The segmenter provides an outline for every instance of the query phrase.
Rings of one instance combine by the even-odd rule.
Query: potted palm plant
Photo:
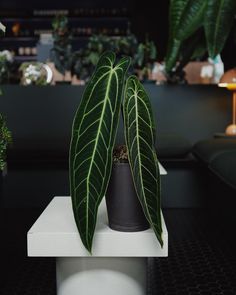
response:
[[[82,241],[87,249],[91,254],[98,209],[99,205],[107,191],[112,168],[112,156],[121,108],[124,119],[124,130],[130,168],[135,189],[144,214],[150,226],[153,230],[161,246],[163,245],[160,200],[160,176],[155,147],[155,140],[156,134],[151,106],[148,95],[136,76],[131,76],[125,81],[126,75],[131,59],[123,56],[116,64],[116,57],[114,52],[105,52],[100,58],[91,79],[88,83],[73,122],[70,150],[70,188],[75,221]],[[122,105],[123,92],[124,100]]]

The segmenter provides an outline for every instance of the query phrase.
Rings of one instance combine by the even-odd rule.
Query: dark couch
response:
[[[193,148],[193,153],[202,165],[202,176],[206,178],[207,182],[206,190],[207,192],[207,204],[210,212],[218,219],[223,218],[231,223],[236,221],[236,216],[235,212],[236,208],[236,138],[218,138],[201,141],[196,144]]]
[[[201,141],[195,144],[193,148],[193,154],[213,173],[218,177],[226,184],[236,190],[236,138],[217,138],[213,139]]]

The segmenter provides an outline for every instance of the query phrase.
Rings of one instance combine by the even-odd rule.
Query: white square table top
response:
[[[71,198],[68,196],[61,196],[59,197],[54,197],[49,204],[36,221],[28,232],[27,237],[28,256],[59,257],[87,257],[91,256],[82,244],[76,225],[73,214]],[[109,228],[108,223],[105,199],[101,203],[98,211],[97,224],[94,237],[92,253],[93,257],[164,257],[168,256],[168,234],[163,215],[162,217],[163,236],[164,245],[162,249],[152,229],[136,232],[122,232],[113,230]],[[160,165],[161,174],[166,174],[165,169]]]
[[[74,219],[72,208],[71,197],[54,197],[47,207],[36,221],[28,232],[27,236],[28,250],[28,256],[59,257],[84,257],[91,256],[84,247],[81,241]],[[99,207],[97,222],[94,238],[92,253],[93,257],[163,257],[168,255],[168,234],[164,220],[162,217],[163,235],[164,245],[162,249],[159,244],[152,229],[136,232],[122,232],[113,230],[108,227],[107,214],[104,200]]]

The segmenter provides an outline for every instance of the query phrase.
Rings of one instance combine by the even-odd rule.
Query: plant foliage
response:
[[[215,58],[222,50],[231,29],[236,11],[236,0],[171,0],[169,12],[169,22],[170,26],[169,31],[169,39],[167,52],[165,60],[165,69],[167,76],[171,80],[172,76],[176,74],[182,73],[183,66],[195,56],[207,52],[211,58]],[[189,39],[195,45],[190,48],[186,45],[191,43],[190,42],[186,43]],[[178,61],[182,65],[178,66]]]
[[[70,151],[70,183],[71,193],[74,215],[81,239],[85,247],[91,252],[92,246],[92,242],[96,224],[97,214],[98,207],[106,191],[111,172],[112,164],[112,156],[120,111],[124,78],[130,63],[130,59],[125,57],[115,64],[115,55],[112,51],[103,54],[99,60],[96,70],[87,86],[83,96],[82,101],[78,109],[73,123],[72,136]]]
[[[236,11],[236,0],[208,0],[207,8],[206,12],[204,25],[207,43],[207,47],[210,57],[214,58],[217,54],[221,52],[231,29]]]
[[[11,133],[8,128],[6,124],[6,122],[3,116],[0,113],[0,170],[2,170],[5,168],[6,162],[6,153],[8,145],[12,142],[12,138]]]
[[[54,42],[52,50],[51,48],[50,57],[51,59],[54,63],[57,70],[63,75],[65,75],[65,72],[71,70],[73,54],[72,56],[72,44],[71,46],[72,37],[68,27],[68,19],[65,15],[59,15],[54,18],[52,23],[53,31],[53,36]]]
[[[144,89],[134,75],[128,78],[125,89],[123,113],[127,148],[123,145],[114,150],[114,145],[121,105],[124,81],[131,59],[123,56],[115,65],[115,52],[108,51],[100,57],[95,71],[85,90],[81,103],[74,118],[70,150],[70,186],[74,216],[82,242],[91,254],[92,244],[96,223],[98,207],[106,192],[111,172],[113,151],[113,159],[118,162],[127,160],[127,152],[138,197],[146,217],[154,231],[161,245],[163,246],[160,204],[160,178],[158,162],[155,149],[155,126],[149,99]]]
[[[129,161],[137,194],[145,215],[150,225],[153,229],[161,245],[163,245],[162,236],[161,216],[160,193],[160,175],[157,157],[155,147],[155,128],[151,105],[147,94],[136,76],[130,76],[127,81],[125,93],[123,114],[124,114],[126,144],[128,149]]]

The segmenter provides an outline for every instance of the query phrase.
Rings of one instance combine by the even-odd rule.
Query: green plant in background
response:
[[[136,58],[135,62],[139,71],[139,78],[142,80],[148,80],[150,76],[152,70],[153,64],[156,61],[157,57],[157,50],[154,42],[149,40],[147,37],[146,40],[144,43],[140,43],[138,46],[137,52],[135,58]]]
[[[6,124],[6,121],[4,117],[0,113],[0,169],[1,171],[5,168],[6,164],[6,155],[7,149],[9,145],[12,141],[12,137],[11,133]],[[4,25],[0,22],[0,33],[3,34],[4,34],[6,29]],[[8,53],[8,52],[4,54],[5,55],[9,54]]]
[[[169,19],[169,36],[168,47],[165,62],[165,71],[168,81],[173,83],[180,82],[184,82],[184,75],[183,68],[189,61],[197,57],[201,57],[207,52],[209,56],[213,59],[221,52],[231,29],[236,11],[236,0],[170,0]]]
[[[6,83],[8,83],[10,78],[10,73],[13,61],[13,56],[11,52],[7,50],[2,50],[4,51],[0,51],[0,82],[1,84]]]
[[[5,168],[6,162],[6,152],[9,145],[12,141],[12,138],[11,133],[6,125],[6,122],[3,116],[0,113],[0,170],[2,170]]]
[[[86,47],[74,52],[73,56],[72,67],[72,75],[76,75],[78,78],[87,82],[91,76],[97,63],[99,58],[103,51],[109,50],[111,45],[111,39],[107,36],[101,34],[99,35],[94,35],[90,37],[88,43]]]
[[[97,63],[102,53],[109,50],[114,51],[117,55],[117,57],[122,58],[122,56],[136,56],[137,52],[138,43],[136,37],[132,34],[128,34],[127,36],[117,37],[110,37],[105,35],[99,34],[101,35],[94,35],[89,38],[89,41],[86,47],[81,49],[73,54],[72,71],[72,75],[76,75],[80,79],[85,80],[86,83],[91,77]]]
[[[53,19],[52,23],[53,31],[53,37],[54,41],[53,46],[50,53],[50,58],[54,63],[57,70],[64,76],[66,72],[71,70],[72,62],[72,44],[71,46],[72,37],[70,31],[68,27],[68,19],[66,16],[62,15],[58,15]]]
[[[130,64],[130,58],[123,57],[115,65],[116,57],[114,52],[109,51],[103,54],[100,58],[94,73],[86,88],[73,122],[70,150],[70,187],[74,216],[82,242],[90,253],[92,249],[92,245],[99,205],[106,192],[112,168],[112,156],[122,102],[123,89],[125,77]],[[129,157],[129,161],[137,194],[146,217],[154,231],[161,245],[163,244],[162,237],[160,202],[160,180],[158,164],[155,149],[155,130],[153,116],[149,99],[143,87],[135,76],[130,76],[127,81],[125,89],[123,110],[126,142]]]

